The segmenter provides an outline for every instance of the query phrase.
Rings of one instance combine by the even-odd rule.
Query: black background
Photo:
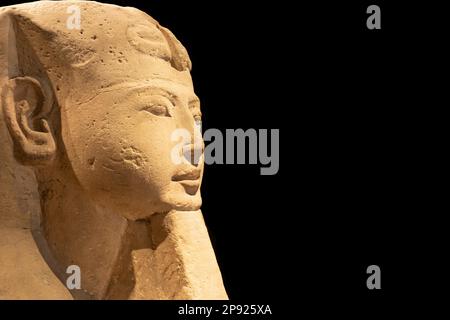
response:
[[[301,314],[302,309],[318,304],[317,312],[363,308],[362,316],[396,303],[401,297],[424,293],[418,289],[431,280],[432,275],[424,273],[424,259],[433,263],[429,249],[425,245],[427,225],[421,218],[427,211],[422,188],[418,146],[422,145],[424,124],[418,120],[423,114],[420,82],[425,80],[418,74],[432,68],[431,34],[437,33],[439,7],[401,1],[320,1],[313,4],[292,1],[113,1],[109,3],[134,6],[146,12],[172,31],[188,50],[193,64],[192,74],[196,92],[202,101],[203,129],[217,128],[224,132],[226,128],[280,128],[280,170],[276,176],[261,176],[257,165],[207,165],[202,189],[204,216],[222,273],[226,289],[232,301],[273,303]],[[371,3],[381,6],[382,30],[368,30],[366,9]],[[381,290],[368,290],[366,269],[371,263],[381,267]]]

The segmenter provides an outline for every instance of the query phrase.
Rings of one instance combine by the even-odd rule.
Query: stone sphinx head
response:
[[[0,140],[5,147],[0,158],[0,237],[14,234],[13,227],[19,225],[26,231],[29,217],[33,238],[45,263],[64,284],[64,270],[70,265],[78,265],[81,271],[82,287],[73,297],[164,299],[177,298],[226,299],[218,268],[199,209],[201,205],[200,186],[203,169],[203,158],[192,162],[193,154],[202,152],[203,144],[199,130],[201,116],[199,100],[194,91],[190,74],[191,62],[185,49],[172,33],[146,14],[136,9],[85,1],[42,1],[0,8],[0,87],[1,93]],[[193,137],[180,151],[180,162],[172,161],[175,144],[172,133],[181,128]],[[69,26],[70,6],[79,12],[79,28]],[[4,290],[6,297],[22,289],[10,286]],[[10,273],[0,262],[0,276]],[[61,286],[54,285],[56,291],[64,291]],[[0,249],[4,259],[9,255]],[[3,294],[0,280],[0,298]]]

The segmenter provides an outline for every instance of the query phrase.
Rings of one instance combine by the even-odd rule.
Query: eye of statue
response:
[[[169,117],[171,116],[169,110],[169,109],[166,105],[158,103],[152,103],[147,105],[141,109],[157,116],[165,117]]]
[[[145,111],[154,115],[162,117],[171,117],[171,113],[170,110],[172,109],[173,105],[172,103],[167,97],[158,95],[153,95],[148,102],[147,100],[144,105],[140,109],[141,111]]]

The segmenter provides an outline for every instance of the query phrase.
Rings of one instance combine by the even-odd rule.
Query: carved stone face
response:
[[[117,299],[222,299],[227,297],[200,210],[201,198],[199,190],[203,171],[203,143],[199,127],[201,115],[199,101],[194,92],[190,74],[191,64],[185,49],[172,33],[146,14],[136,9],[88,1],[40,1],[0,9],[0,140],[6,152],[0,152],[0,241],[0,261],[8,262],[0,265],[1,297],[60,298],[70,296],[65,286],[67,266],[77,265],[81,271],[81,291],[71,291],[74,298]],[[73,12],[78,12],[80,29],[67,27]]]
[[[66,152],[68,160],[79,183],[96,205],[120,214],[133,220],[145,218],[156,212],[165,212],[171,210],[197,210],[201,207],[200,185],[203,168],[203,157],[193,166],[190,153],[202,154],[203,146],[200,130],[196,126],[201,118],[199,101],[194,92],[190,71],[190,62],[185,49],[173,35],[150,17],[135,9],[110,6],[88,2],[77,2],[82,12],[80,30],[66,28],[67,6],[63,2],[45,4],[52,7],[52,19],[47,18],[30,25],[28,20],[17,17],[16,24],[23,32],[17,33],[17,37],[25,35],[27,41],[17,41],[31,47],[23,52],[31,53],[36,52],[37,57],[25,58],[42,62],[41,69],[48,75],[48,81],[38,78],[33,80],[38,91],[45,87],[53,87],[53,93],[44,93],[47,102],[54,92],[61,118],[49,122],[50,131],[54,132],[60,120],[62,146],[57,144],[57,153]],[[179,148],[180,138],[176,139],[176,129],[182,129],[191,136],[183,150]],[[173,160],[173,152],[179,152],[182,163]],[[39,25],[38,37],[32,37],[37,25]],[[34,5],[31,10],[40,10],[40,5]],[[39,20],[41,16],[36,11],[34,20]],[[47,179],[52,179],[51,172],[46,172]]]
[[[172,161],[172,152],[180,140],[172,139],[175,129],[186,129],[191,138],[184,152],[202,152],[203,144],[200,131],[195,127],[201,118],[199,99],[195,95],[189,70],[190,66],[189,58],[183,56],[184,49],[168,30],[156,25],[152,19],[140,12],[121,10],[116,14],[127,14],[113,23],[107,13],[104,19],[91,8],[82,18],[83,32],[70,31],[70,36],[76,39],[87,49],[79,49],[64,65],[71,64],[70,77],[56,80],[62,93],[58,99],[61,106],[61,120],[62,138],[69,161],[79,182],[98,206],[102,206],[133,220],[146,218],[153,213],[173,210],[198,210],[201,205],[200,186],[203,167],[203,156],[197,165],[192,165],[188,154],[181,164]],[[179,45],[178,51],[173,49],[175,45]]]
[[[192,165],[188,155],[181,164],[177,164],[172,160],[171,153],[178,141],[172,141],[172,134],[177,129],[186,129],[192,137],[197,137],[197,141],[191,141],[190,150],[203,148],[200,132],[196,125],[200,119],[200,108],[198,99],[195,95],[189,73],[180,73],[160,59],[151,59],[147,65],[142,65],[143,70],[147,69],[150,76],[137,75],[128,81],[113,85],[99,92],[89,102],[78,105],[67,105],[62,116],[62,133],[69,160],[79,181],[93,199],[100,205],[113,205],[121,214],[130,219],[144,218],[154,212],[163,212],[171,209],[186,210],[197,210],[202,203],[199,190],[203,168],[203,156],[197,165]],[[152,74],[157,69],[159,76]],[[100,76],[109,77],[108,73]]]

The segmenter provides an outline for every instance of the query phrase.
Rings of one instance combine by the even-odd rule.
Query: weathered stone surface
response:
[[[90,1],[41,1],[0,8],[0,81],[1,99],[0,122],[0,287],[0,299],[227,299],[221,276],[200,209],[201,204],[200,185],[203,172],[203,158],[193,164],[189,156],[204,149],[196,124],[201,118],[199,101],[194,92],[190,73],[191,63],[185,49],[172,33],[140,10]],[[171,134],[180,127],[186,130],[195,138],[185,147],[182,163],[173,162],[171,154],[177,141],[172,141]],[[81,269],[81,289],[69,290],[66,286],[66,268],[75,264]],[[79,8],[79,28],[72,28],[76,20],[70,20]]]

